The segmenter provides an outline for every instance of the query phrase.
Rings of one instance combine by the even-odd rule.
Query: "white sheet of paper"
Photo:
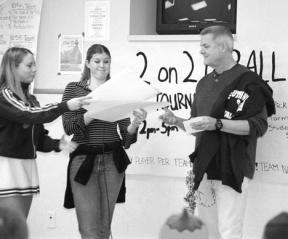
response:
[[[198,117],[194,117],[188,120],[184,121],[183,122],[184,127],[187,134],[190,135],[194,133],[200,132],[204,130],[196,130],[192,128],[190,124],[193,123],[198,122],[202,120],[202,117],[200,116]]]
[[[89,108],[88,113],[89,117],[96,119],[113,122],[121,119],[128,118],[133,110],[135,110],[141,108],[146,109],[147,113],[151,113],[151,112],[161,108],[169,106],[171,104],[168,102],[162,102],[140,101],[95,101],[88,106]]]
[[[91,96],[96,100],[109,101],[113,101],[117,100],[122,101],[139,101],[146,100],[158,94],[160,92],[150,85],[146,83],[142,80],[136,77],[134,78],[130,76],[130,78],[121,77],[117,78],[118,77],[109,80],[95,89],[95,90],[88,95]]]
[[[83,106],[87,110],[90,117],[107,121],[117,121],[117,120],[129,117],[133,110],[141,108],[145,109],[148,113],[157,109],[169,106],[171,104],[168,102],[152,102],[147,100],[157,95],[159,92],[158,90],[145,82],[134,75],[127,71],[126,74],[118,75],[118,77],[112,78],[103,84],[98,87],[88,95],[92,97],[90,105]]]

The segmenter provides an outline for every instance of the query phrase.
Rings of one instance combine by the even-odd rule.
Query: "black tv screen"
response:
[[[236,20],[237,4],[237,0],[157,0],[157,9],[156,32],[159,34],[199,34],[202,29],[208,26],[215,25],[224,25],[228,27],[235,35],[236,31]]]

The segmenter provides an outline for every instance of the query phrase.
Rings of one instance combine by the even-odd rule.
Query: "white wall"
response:
[[[173,213],[180,212],[184,204],[183,198],[186,192],[184,177],[177,177],[135,174],[128,171],[127,180],[127,202],[116,207],[112,229],[113,239],[136,238],[155,239],[159,237],[160,231],[167,216]],[[150,64],[144,79],[153,81],[157,75],[157,71],[161,65],[166,66],[176,65],[179,69],[187,63],[183,60],[182,51],[187,50],[193,53],[193,57],[197,65],[192,77],[199,79],[203,74],[202,60],[199,54],[199,41],[142,41],[130,42],[126,40],[129,33],[129,0],[111,0],[111,41],[102,43],[108,46],[111,51],[113,60],[112,74],[115,74],[128,66],[133,66],[134,70],[140,73],[142,69],[142,60],[134,55],[139,51],[144,51],[149,58]],[[244,64],[252,50],[258,51],[263,50],[265,68],[264,77],[269,80],[271,76],[271,52],[276,50],[277,58],[277,73],[279,77],[288,77],[286,56],[288,52],[287,40],[288,32],[286,25],[288,18],[286,12],[288,5],[287,0],[280,0],[273,4],[268,0],[240,0],[238,4],[238,19],[236,42],[236,47],[241,50]],[[73,239],[79,238],[76,219],[74,210],[67,210],[62,207],[66,180],[66,168],[69,157],[64,153],[51,153],[47,154],[39,154],[37,160],[40,174],[41,194],[34,199],[28,222],[30,227],[31,239],[66,238]],[[35,84],[35,88],[51,88],[51,81],[57,80],[57,87],[64,87],[68,81],[78,80],[79,76],[57,76],[58,34],[78,34],[83,31],[84,1],[72,0],[44,0],[43,5],[38,47],[38,75],[39,79]],[[283,210],[288,211],[288,189],[287,184],[265,183],[260,180],[252,181],[249,193],[245,224],[245,239],[259,239],[266,221],[273,216]],[[46,125],[53,136],[60,137],[62,133],[61,119]],[[60,101],[62,95],[37,95],[42,104],[55,101]],[[280,134],[281,142],[277,154],[282,157],[287,155],[287,138]],[[287,91],[287,81],[280,83],[271,83],[274,91],[282,95]],[[48,211],[56,211],[56,228],[52,229],[47,228]],[[260,158],[265,157],[266,147],[260,147],[258,154]],[[283,114],[287,114],[287,109],[284,109]],[[275,144],[272,149],[277,149]],[[86,48],[90,45],[86,43]],[[287,102],[287,97],[283,100]],[[287,121],[282,123],[287,125]]]

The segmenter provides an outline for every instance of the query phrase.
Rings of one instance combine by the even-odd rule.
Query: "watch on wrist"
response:
[[[222,119],[216,119],[215,128],[218,132],[219,131],[223,128],[223,124],[221,120]]]

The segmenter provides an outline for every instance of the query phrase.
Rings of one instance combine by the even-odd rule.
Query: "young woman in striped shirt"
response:
[[[125,151],[132,143],[136,142],[138,125],[146,118],[147,113],[143,110],[133,111],[134,119],[131,123],[129,118],[124,119],[114,122],[109,122],[90,118],[84,108],[74,112],[67,112],[63,114],[63,124],[65,132],[69,135],[73,134],[72,142],[73,141],[80,145],[70,156],[70,161],[68,167],[68,175],[64,206],[67,208],[71,208],[75,207],[79,226],[79,229],[82,239],[108,239],[110,235],[110,228],[114,209],[124,177],[125,171],[130,161]],[[66,101],[74,97],[85,96],[102,84],[110,79],[110,72],[111,56],[109,51],[105,46],[98,44],[94,44],[87,51],[85,66],[80,82],[71,82],[66,86],[62,101]],[[120,135],[116,131],[119,126]]]

